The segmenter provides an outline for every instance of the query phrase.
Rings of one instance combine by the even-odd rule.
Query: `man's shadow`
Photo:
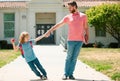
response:
[[[93,81],[95,80],[91,80],[79,79],[75,79],[75,81]]]

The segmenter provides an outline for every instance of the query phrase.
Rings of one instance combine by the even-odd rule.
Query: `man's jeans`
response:
[[[66,76],[70,76],[73,75],[73,71],[74,72],[77,59],[78,56],[81,48],[83,44],[83,42],[81,41],[68,41],[68,45],[67,43],[68,48],[66,61],[65,66],[65,74]]]
[[[47,74],[45,70],[42,66],[37,58],[35,60],[28,62],[28,64],[33,72],[39,77],[41,76],[40,72],[45,76],[47,76]]]

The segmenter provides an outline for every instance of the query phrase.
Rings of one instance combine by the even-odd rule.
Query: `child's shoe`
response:
[[[47,80],[47,76],[42,75],[41,79],[43,80]]]

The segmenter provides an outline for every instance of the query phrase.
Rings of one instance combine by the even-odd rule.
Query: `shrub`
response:
[[[111,48],[118,48],[118,43],[113,42],[111,43],[110,43],[108,47]]]
[[[7,47],[7,41],[6,40],[2,40],[0,41],[1,47],[1,49],[6,49]]]

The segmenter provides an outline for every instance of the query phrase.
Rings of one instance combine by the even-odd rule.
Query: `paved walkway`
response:
[[[64,66],[66,54],[67,53],[62,50],[64,50],[62,46],[34,46],[34,48],[36,55],[46,70],[48,74],[48,80],[45,81],[64,81],[60,78],[63,76],[64,70]],[[22,57],[21,56],[19,57],[15,60],[9,64],[8,64],[2,68],[0,68],[0,81],[43,81],[39,79],[40,78],[34,75],[34,74],[28,66]],[[78,60],[75,72],[74,76],[75,74],[76,80],[74,81],[110,81],[110,79],[106,76],[98,72],[97,72],[93,69],[83,63],[79,61]],[[71,80],[66,80],[69,81]]]

